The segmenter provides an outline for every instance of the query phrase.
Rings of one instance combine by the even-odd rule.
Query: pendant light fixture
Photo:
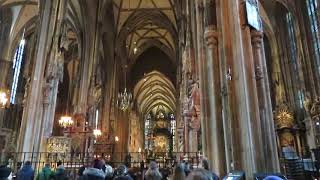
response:
[[[118,94],[118,99],[117,103],[119,107],[122,111],[126,111],[129,107],[131,103],[132,98],[132,94],[131,93],[127,91],[126,84],[126,72],[127,72],[126,70],[127,66],[125,66],[124,79],[125,86],[124,91]]]

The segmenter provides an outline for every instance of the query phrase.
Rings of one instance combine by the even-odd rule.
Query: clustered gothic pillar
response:
[[[218,54],[218,35],[217,31],[213,25],[211,25],[206,27],[205,33],[205,37],[207,46],[207,60],[208,82],[208,89],[207,89],[210,94],[208,98],[209,98],[209,105],[210,117],[207,121],[208,128],[210,129],[211,133],[207,134],[208,143],[209,151],[206,153],[211,163],[211,167],[220,175],[225,174],[225,154],[223,139],[223,130],[222,109],[221,94],[220,71],[220,64]]]
[[[207,144],[208,144],[208,139],[206,135],[206,134],[210,133],[208,128],[207,123],[209,117],[208,108],[208,104],[209,104],[208,100],[209,94],[208,96],[207,85],[208,85],[207,80],[207,71],[205,71],[206,67],[206,63],[204,43],[204,35],[203,37],[204,30],[204,26],[203,22],[204,18],[203,16],[204,12],[204,8],[203,1],[201,0],[197,0],[197,6],[196,10],[197,18],[197,29],[198,35],[199,35],[197,39],[198,49],[198,64],[199,74],[200,96],[200,114],[201,128],[202,134],[201,138],[202,144],[202,149],[205,156],[207,156],[208,152],[209,152]]]
[[[61,1],[41,1],[40,6],[43,10],[40,15],[41,19],[39,25],[39,35],[38,47],[35,56],[33,72],[30,78],[30,85],[28,82],[28,88],[25,93],[27,94],[25,106],[23,114],[19,137],[18,140],[18,152],[38,152],[42,150],[41,147],[44,143],[44,135],[48,129],[48,127],[53,124],[48,121],[52,121],[52,117],[54,113],[49,111],[49,108],[53,99],[57,97],[51,93],[57,93],[57,89],[53,87],[58,85],[53,81],[45,79],[45,74],[46,64],[49,62],[57,65],[55,62],[57,57],[55,53],[56,48],[53,48],[51,53],[51,58],[47,58],[48,51],[47,46],[50,43],[51,37],[57,37],[59,32],[51,31],[55,25],[59,30],[61,23],[61,19],[63,12],[62,8],[65,4]],[[56,46],[58,41],[54,38],[52,43]],[[57,67],[56,65],[52,72],[52,73],[56,74]],[[52,110],[56,109],[52,106]],[[52,126],[49,131],[51,132]],[[55,17],[57,14],[58,18]]]
[[[262,32],[251,32],[249,27],[245,22],[244,4],[242,0],[204,0],[205,20],[205,25],[201,26],[205,29],[204,37],[206,46],[205,56],[201,57],[201,45],[199,48],[199,63],[201,98],[201,113],[202,133],[204,137],[202,140],[204,155],[208,157],[211,167],[218,175],[223,176],[227,170],[244,170],[249,178],[253,178],[253,173],[264,172],[279,172],[279,165],[275,140],[275,135],[267,77],[266,66],[262,44]],[[201,27],[198,23],[197,30],[201,33]],[[198,11],[198,17],[202,14]]]
[[[264,51],[263,46],[263,32],[259,31],[252,30],[251,33],[253,53],[255,68],[255,73],[257,84],[259,107],[261,123],[262,137],[264,144],[263,150],[265,157],[270,157],[268,161],[266,161],[266,169],[271,172],[277,171],[279,169],[278,164],[279,160],[278,159],[276,142],[275,139],[276,139],[272,113],[272,108],[269,89],[267,69],[263,51]]]

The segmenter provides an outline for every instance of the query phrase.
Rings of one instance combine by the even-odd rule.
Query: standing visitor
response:
[[[180,164],[178,164],[175,168],[173,176],[171,180],[185,180],[186,178],[185,171],[182,165]]]
[[[20,180],[33,180],[34,178],[34,171],[31,165],[31,162],[30,161],[26,161],[23,166],[22,169],[20,169],[17,175],[17,179]]]
[[[45,166],[38,175],[37,174],[36,180],[49,180],[54,178],[54,174],[50,167],[50,164],[46,163]]]
[[[157,163],[153,161],[152,160],[149,166],[149,168],[145,174],[145,180],[161,180],[162,178],[162,176],[159,170]]]
[[[202,166],[203,168],[211,173],[212,180],[219,180],[219,177],[213,172],[209,169],[209,163],[207,159],[203,159],[202,162]]]
[[[0,180],[11,180],[13,179],[12,174],[12,173],[11,169],[4,165],[2,166],[0,166]]]
[[[69,179],[65,171],[65,168],[61,165],[59,165],[56,170],[56,172],[54,178],[56,180],[67,180]]]
[[[128,170],[126,166],[125,165],[121,165],[117,168],[116,173],[116,178],[115,176],[114,180],[133,180],[131,176],[128,174]]]
[[[85,169],[83,173],[83,177],[80,179],[87,180],[104,180],[105,178],[105,174],[102,169],[104,165],[102,161],[98,159],[95,159],[93,163],[93,167],[87,168]]]

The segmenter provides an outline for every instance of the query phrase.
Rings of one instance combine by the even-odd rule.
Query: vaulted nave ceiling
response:
[[[174,0],[114,0],[114,15],[115,21],[117,25],[117,31],[119,32],[122,27],[128,18],[135,13],[142,10],[153,10],[160,11],[168,17],[172,24],[176,25],[176,14],[174,8],[175,3]]]
[[[176,108],[175,103],[176,102],[175,97],[175,88],[171,81],[163,74],[157,71],[152,71],[144,76],[136,85],[134,88],[134,96],[138,106],[139,111],[143,113],[143,114],[147,114],[160,108],[167,113],[171,112],[175,112]]]
[[[142,58],[143,60],[144,53],[151,49],[156,48],[163,52],[167,56],[161,57],[172,62],[173,67],[177,66],[176,57],[178,44],[177,11],[177,5],[175,0],[113,0],[113,9],[118,43],[117,48],[118,53],[128,66],[130,72],[136,65],[137,61]],[[164,74],[166,73],[159,69],[151,71],[143,68],[149,63],[158,64],[154,61],[165,61],[164,59],[153,57],[152,56],[146,59],[145,65],[140,64],[139,71],[147,72],[134,86],[133,95],[139,112],[144,115],[159,109],[167,113],[176,111],[176,101],[175,97],[176,91],[171,79]]]
[[[114,15],[119,44],[117,49],[121,49],[121,52],[125,51],[126,55],[123,59],[128,59],[129,68],[141,54],[147,49],[153,46],[157,47],[167,54],[171,59],[175,59],[175,54],[177,46],[177,15],[175,9],[175,4],[174,0],[114,0],[113,5]]]

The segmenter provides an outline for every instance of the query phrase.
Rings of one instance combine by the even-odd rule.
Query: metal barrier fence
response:
[[[132,169],[146,169],[150,161],[154,161],[158,164],[160,169],[165,169],[172,173],[172,167],[176,166],[174,165],[183,161],[188,162],[194,169],[200,166],[202,156],[197,152],[190,152],[186,153],[178,152],[174,152],[169,154],[166,152],[145,153],[133,152],[126,153],[122,152],[117,152],[111,153],[107,152],[91,153],[62,153],[40,152],[5,152],[0,154],[0,165],[7,164],[16,174],[26,161],[30,161],[36,173],[40,173],[39,172],[45,164],[50,164],[51,168],[55,170],[60,162],[65,168],[67,174],[73,179],[75,179],[81,166],[90,166],[94,159],[98,158],[104,160],[108,164],[115,168],[122,164],[125,164]]]
[[[313,180],[317,177],[319,177],[319,170],[317,167],[317,161],[314,160],[310,158],[303,158],[299,157],[296,153],[292,152],[286,152],[282,154],[282,157],[280,157],[280,161],[281,171],[288,179],[305,180]]]

